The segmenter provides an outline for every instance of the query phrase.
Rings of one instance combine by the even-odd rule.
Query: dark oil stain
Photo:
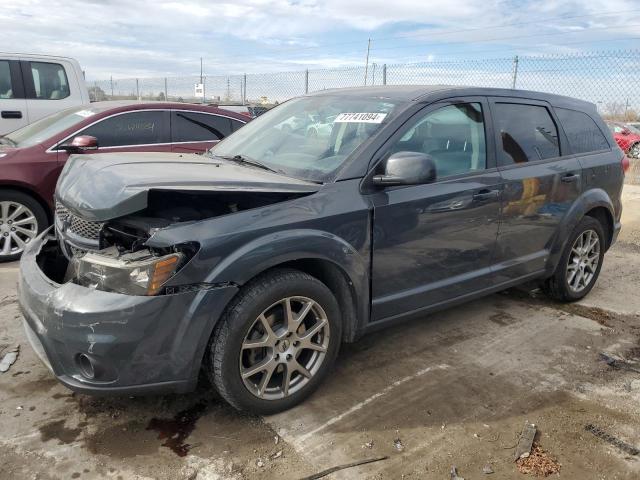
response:
[[[501,326],[507,326],[513,323],[516,320],[513,316],[506,312],[499,312],[490,316],[489,319],[492,322],[497,324]]]
[[[128,458],[138,456],[153,455],[157,453],[158,445],[152,433],[146,430],[146,422],[134,420],[125,423],[111,423],[111,425],[98,428],[96,432],[92,434],[85,435],[84,439],[84,443],[87,449],[93,454],[98,454],[105,455],[116,458]]]
[[[82,474],[78,472],[74,472],[71,476],[71,478],[75,479],[80,477],[81,475]]]
[[[69,398],[73,398],[73,393],[56,393],[51,396],[54,399],[60,399],[65,398],[65,399]]]
[[[12,374],[14,375],[11,376],[16,377],[20,375],[27,374],[28,374],[31,372],[29,371],[18,371]]]
[[[33,411],[37,408],[35,406],[31,406],[29,409],[29,411]]]
[[[83,470],[84,473],[88,473],[91,471],[87,468],[86,468],[84,469]]]
[[[46,424],[40,427],[39,428],[41,439],[44,442],[54,439],[58,440],[60,444],[69,444],[77,439],[81,432],[81,428],[68,428],[64,426],[65,420],[54,421]]]
[[[193,431],[199,418],[206,412],[207,406],[207,402],[201,401],[186,409],[179,412],[171,419],[152,418],[147,426],[147,430],[153,430],[158,432],[158,439],[165,440],[162,445],[170,449],[180,457],[186,456],[192,446],[185,441]]]

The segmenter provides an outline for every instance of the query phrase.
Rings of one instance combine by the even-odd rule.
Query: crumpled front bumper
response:
[[[28,339],[37,353],[60,381],[72,390],[87,393],[135,394],[153,392],[184,392],[195,388],[202,359],[212,330],[227,303],[238,290],[232,286],[158,296],[132,296],[94,290],[71,283],[59,284],[48,278],[38,263],[38,255],[51,255],[49,249],[40,253],[45,244],[49,246],[56,241],[45,232],[31,243],[21,256],[18,295]],[[81,366],[90,359],[94,374],[91,379],[86,375],[87,369]]]

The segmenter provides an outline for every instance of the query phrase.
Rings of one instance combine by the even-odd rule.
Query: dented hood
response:
[[[56,192],[57,199],[73,212],[88,220],[105,221],[142,210],[147,206],[148,192],[152,190],[272,192],[312,193],[318,190],[320,185],[259,169],[193,154],[149,153],[83,154],[70,157],[58,181]]]

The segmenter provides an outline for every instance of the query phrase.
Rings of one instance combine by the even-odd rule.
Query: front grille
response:
[[[100,222],[88,221],[70,213],[68,209],[58,202],[56,202],[56,215],[62,223],[63,222],[67,221],[68,227],[68,231],[82,238],[95,241],[99,239],[99,235],[100,231],[104,225],[104,222]]]

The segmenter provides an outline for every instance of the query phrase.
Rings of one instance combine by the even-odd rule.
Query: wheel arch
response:
[[[600,221],[606,231],[607,239],[606,249],[608,249],[613,241],[614,227],[614,220],[615,216],[613,203],[605,190],[599,188],[597,189],[591,189],[583,193],[571,206],[565,215],[561,223],[550,247],[549,261],[547,265],[547,275],[551,276],[554,272],[571,233],[582,219],[586,216],[590,216]]]
[[[308,273],[325,284],[336,297],[343,313],[343,341],[352,342],[359,336],[367,322],[369,313],[369,281],[367,256],[362,254],[342,238],[327,232],[315,230],[300,229],[274,233],[257,238],[237,249],[216,266],[207,279],[211,283],[230,282],[241,287],[257,276],[276,268],[292,268]]]
[[[14,191],[22,193],[31,197],[38,202],[43,209],[50,226],[53,220],[53,214],[50,205],[46,202],[42,196],[38,194],[35,190],[20,184],[10,183],[0,183],[0,192],[7,191]]]

